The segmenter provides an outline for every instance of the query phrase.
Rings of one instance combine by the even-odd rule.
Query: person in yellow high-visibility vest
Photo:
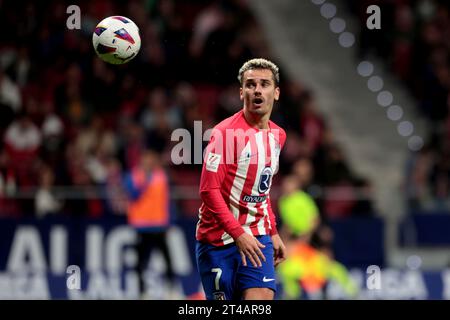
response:
[[[288,299],[299,299],[303,290],[310,295],[316,294],[322,291],[328,281],[333,280],[340,284],[349,297],[353,297],[357,294],[357,289],[344,266],[323,252],[315,248],[309,244],[311,236],[320,224],[320,220],[319,211],[312,197],[305,192],[299,189],[300,182],[296,176],[292,175],[285,178],[283,182],[283,194],[279,201],[279,210],[283,225],[282,232],[288,252],[286,261],[277,268],[283,288],[283,298]]]
[[[288,299],[299,299],[303,290],[310,295],[314,295],[322,291],[328,281],[336,281],[344,290],[348,297],[352,298],[356,296],[357,292],[357,288],[353,280],[349,277],[347,269],[340,263],[332,259],[323,253],[304,242],[299,241],[291,245],[293,246],[288,251],[288,258],[278,268],[278,272],[280,276],[283,287],[283,298]]]
[[[296,176],[291,175],[284,178],[282,185],[283,193],[279,200],[279,208],[280,216],[282,221],[284,236],[291,234],[295,236],[303,236],[312,234],[320,224],[320,220],[319,211],[313,198],[307,193],[299,189],[300,181]]]

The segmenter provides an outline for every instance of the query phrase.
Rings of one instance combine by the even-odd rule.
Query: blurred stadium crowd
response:
[[[427,121],[429,134],[421,151],[412,154],[406,168],[405,192],[408,200],[409,208],[413,210],[429,210],[448,211],[450,207],[450,101],[450,5],[447,1],[431,0],[408,0],[394,1],[388,0],[366,1],[346,1],[351,11],[357,15],[362,26],[359,39],[360,48],[359,52],[360,58],[366,58],[371,55],[375,55],[384,60],[388,69],[399,79],[417,100],[417,113]],[[370,30],[364,27],[367,18],[366,7],[374,3],[381,7],[382,15],[382,30]]]
[[[2,144],[0,155],[0,213],[2,217],[42,216],[55,213],[71,216],[101,217],[125,212],[126,199],[120,188],[123,174],[135,166],[142,151],[148,148],[158,151],[169,172],[172,186],[172,196],[181,214],[196,218],[199,202],[197,191],[201,165],[172,165],[170,158],[172,146],[171,133],[174,129],[185,128],[193,132],[194,121],[201,120],[204,131],[241,108],[237,72],[242,63],[253,57],[273,57],[260,26],[244,0],[222,1],[192,1],[160,0],[116,2],[111,0],[95,1],[80,1],[82,30],[67,30],[66,25],[68,1],[41,2],[5,0],[0,3],[0,25],[6,32],[0,44],[0,113]],[[302,187],[317,199],[321,214],[325,219],[349,216],[374,214],[370,181],[353,173],[325,118],[317,110],[315,94],[302,84],[287,77],[286,66],[281,65],[281,100],[274,109],[273,120],[286,129],[288,139],[280,160],[281,177],[291,174],[296,175]],[[140,28],[142,43],[141,53],[131,62],[121,66],[111,66],[97,58],[92,47],[91,38],[94,27],[103,18],[118,13],[131,17]],[[441,64],[443,55],[448,54],[442,46],[433,53]],[[276,200],[281,192],[281,178],[274,180]],[[441,68],[434,68],[428,73],[438,81],[445,81],[432,70],[442,72]],[[423,92],[423,100],[437,98],[435,93]],[[441,27],[429,32],[444,32]],[[412,69],[405,66],[401,74]]]

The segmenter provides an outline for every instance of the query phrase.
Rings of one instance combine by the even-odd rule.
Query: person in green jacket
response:
[[[283,288],[283,299],[297,299],[301,297],[303,289],[310,296],[316,296],[321,294],[325,286],[330,280],[339,283],[346,293],[348,297],[356,297],[357,289],[347,270],[344,265],[335,260],[328,254],[314,247],[310,244],[311,236],[320,226],[320,219],[319,210],[313,198],[307,193],[301,190],[302,179],[295,175],[290,175],[284,179],[282,185],[283,193],[279,200],[279,210],[282,222],[282,235],[288,251],[287,259],[278,268],[278,272]]]

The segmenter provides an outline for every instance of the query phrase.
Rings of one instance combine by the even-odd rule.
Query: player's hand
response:
[[[282,262],[286,259],[286,248],[283,242],[278,234],[271,236],[274,250],[274,266],[276,267]]]
[[[246,258],[248,258],[252,264],[256,267],[261,267],[262,265],[260,258],[264,261],[266,261],[266,259],[260,248],[266,247],[258,241],[255,237],[246,233],[241,234],[235,241],[240,253],[242,260],[244,266],[247,266]]]

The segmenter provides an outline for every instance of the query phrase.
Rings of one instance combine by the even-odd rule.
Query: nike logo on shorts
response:
[[[271,278],[266,278],[264,275],[263,282],[268,282],[276,280]]]

